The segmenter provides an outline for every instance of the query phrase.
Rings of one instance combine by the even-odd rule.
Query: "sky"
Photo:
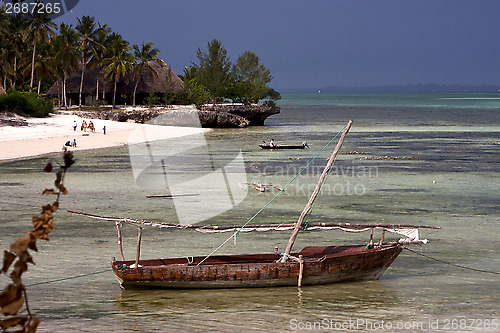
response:
[[[107,24],[132,44],[151,41],[161,52],[160,56],[177,74],[182,74],[185,67],[196,61],[196,50],[206,51],[208,43],[214,39],[220,40],[232,62],[236,62],[238,56],[247,50],[255,53],[274,76],[270,86],[279,91],[321,88],[331,86],[352,87],[423,84],[500,85],[500,0],[263,0],[144,0],[140,1],[120,0],[80,0],[71,11],[60,17],[55,21],[76,25],[78,17],[86,15],[94,16],[98,22]]]

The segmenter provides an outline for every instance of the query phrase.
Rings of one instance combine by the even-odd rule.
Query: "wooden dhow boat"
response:
[[[286,149],[304,149],[309,147],[306,141],[299,145],[283,145],[279,144],[267,143],[263,142],[265,143],[259,145],[260,148],[265,149],[271,150]]]
[[[415,225],[372,224],[328,223],[310,223],[305,227],[304,222],[341,146],[344,139],[352,124],[352,119],[344,129],[335,149],[330,157],[314,191],[296,223],[276,225],[276,224],[241,226],[223,226],[183,225],[154,222],[124,218],[106,217],[74,211],[69,212],[85,215],[94,218],[116,222],[121,260],[112,259],[111,266],[122,288],[220,288],[298,286],[325,284],[348,281],[376,280],[388,269],[407,244],[427,244],[427,240],[419,238],[419,228],[440,229],[436,227]],[[141,230],[147,225],[163,228],[190,228],[204,233],[227,232],[234,232],[228,240],[239,233],[248,231],[293,230],[286,249],[282,254],[276,247],[272,254],[212,255],[216,250],[207,256],[140,260]],[[329,230],[336,229],[353,232],[370,231],[369,244],[340,246],[308,246],[297,252],[292,252],[292,248],[299,231],[304,230]],[[121,231],[120,226],[122,222],[130,223],[138,227],[137,255],[135,260],[125,260],[121,244]],[[405,236],[398,241],[384,242],[385,231]],[[382,237],[378,243],[373,240],[374,230],[382,230]]]

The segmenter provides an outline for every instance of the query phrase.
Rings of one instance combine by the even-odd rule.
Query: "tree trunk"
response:
[[[139,80],[138,78],[137,80],[134,88],[133,97],[133,103],[132,103],[135,108],[136,105],[136,91],[138,86]]]
[[[117,81],[117,77],[115,74],[114,86],[114,90],[113,99],[112,107],[114,110],[116,103],[115,103],[116,101],[116,93]]]
[[[82,59],[82,69],[81,78],[79,94],[79,110],[81,110],[82,102],[82,97],[83,83],[84,79],[85,65],[84,56]]]
[[[61,84],[61,88],[60,92],[61,94],[59,95],[58,102],[58,107],[60,110],[61,106],[62,92],[63,87],[62,86],[62,81]]]
[[[15,56],[14,63],[14,72],[17,73],[17,56]],[[12,84],[12,88],[15,89],[16,85],[15,74],[13,77]]]
[[[66,72],[64,72],[63,87],[63,98],[65,109],[66,111],[68,108],[67,102],[66,89],[66,76],[67,78]]]
[[[30,88],[34,87],[33,86],[34,76],[34,65],[35,61],[36,47],[36,40],[35,42],[33,51],[32,62],[31,79],[30,84]]]
[[[37,94],[40,95],[41,85],[41,80],[39,80],[38,85],[38,87]]]
[[[96,82],[96,101],[100,100],[99,99],[99,90],[98,92],[99,86],[99,80],[97,77]]]

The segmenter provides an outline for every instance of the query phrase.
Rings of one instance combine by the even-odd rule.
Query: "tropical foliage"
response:
[[[49,101],[39,98],[37,94],[33,93],[25,93],[14,91],[7,95],[0,95],[0,111],[8,111],[31,116],[41,117],[49,115],[53,110],[52,105]]]
[[[76,26],[62,23],[58,26],[51,19],[49,15],[43,13],[7,15],[3,6],[0,9],[0,85],[10,92],[15,91],[29,93],[31,99],[38,94],[40,98],[48,98],[41,95],[57,82],[59,107],[72,105],[66,88],[68,79],[79,75],[78,106],[90,103],[96,104],[106,99],[104,85],[113,84],[112,105],[129,100],[136,105],[136,94],[142,75],[148,72],[157,77],[159,73],[154,69],[165,65],[159,58],[160,51],[150,42],[132,45],[120,34],[112,31],[108,25],[97,22],[93,16],[84,16],[78,19]],[[183,79],[186,87],[181,91],[175,86],[174,73],[168,69],[166,76],[158,79],[165,83],[163,95],[156,93],[156,99],[148,98],[148,102],[154,101],[163,104],[195,104],[199,106],[209,102],[215,103],[227,100],[244,103],[254,103],[264,99],[279,99],[279,94],[267,86],[272,79],[270,70],[265,67],[255,53],[246,50],[233,65],[225,48],[219,40],[215,39],[208,43],[206,51],[199,48],[196,53],[197,62],[185,67]],[[117,85],[120,80],[133,83],[133,93],[116,95]],[[86,81],[93,77],[85,75],[90,69],[100,73],[91,83]],[[90,83],[94,88],[95,96],[88,96],[89,90],[83,91]],[[25,98],[16,95],[13,100],[21,101]],[[144,102],[146,97],[142,96],[138,102]]]
[[[215,39],[208,43],[206,53],[198,47],[197,54],[198,63],[192,63],[191,66],[184,69],[184,79],[188,84],[191,90],[199,93],[194,93],[195,103],[204,102],[200,99],[200,91],[206,92],[201,95],[201,99],[206,99],[208,93],[210,100],[214,103],[228,99],[234,102],[239,102],[247,104],[254,103],[266,98],[273,100],[280,98],[279,94],[275,91],[267,86],[272,79],[270,70],[260,63],[260,59],[255,53],[248,51],[239,56],[234,66],[227,55],[227,51],[219,40]]]
[[[133,95],[133,105],[136,106],[136,95],[137,87],[139,83],[140,75],[143,69],[152,72],[158,77],[158,74],[154,67],[150,66],[152,61],[156,62],[157,64],[161,66],[163,65],[158,58],[160,51],[156,48],[154,48],[152,42],[145,43],[143,42],[141,46],[133,45],[133,50],[135,59],[135,63],[133,66],[134,77],[135,83]]]

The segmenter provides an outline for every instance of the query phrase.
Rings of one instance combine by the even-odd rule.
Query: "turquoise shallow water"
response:
[[[341,151],[359,154],[341,154],[315,205],[310,221],[409,223],[441,226],[442,230],[422,231],[422,236],[431,242],[414,250],[445,261],[483,270],[499,272],[500,180],[498,171],[500,140],[500,112],[496,95],[438,95],[356,95],[283,95],[281,114],[269,118],[264,127],[214,130],[205,136],[211,158],[203,158],[203,151],[194,150],[188,157],[189,163],[170,164],[167,168],[176,181],[193,180],[227,164],[242,152],[245,169],[228,169],[226,175],[236,200],[244,199],[230,210],[198,223],[215,224],[243,224],[271,199],[277,191],[263,193],[234,186],[237,180],[256,181],[283,187],[352,117],[355,123]],[[404,251],[379,281],[295,288],[184,291],[152,290],[146,291],[120,290],[111,272],[28,287],[31,308],[42,318],[41,332],[64,332],[253,331],[307,331],[311,325],[329,330],[363,332],[375,330],[387,332],[398,331],[419,332],[440,331],[493,331],[491,324],[499,321],[499,276],[453,267]],[[151,189],[135,182],[127,147],[76,153],[78,162],[68,175],[66,183],[70,193],[62,202],[50,243],[41,243],[34,257],[36,264],[24,277],[26,285],[106,270],[112,256],[118,256],[114,224],[70,215],[64,210],[73,209],[97,214],[178,222],[174,201],[166,199],[147,199],[146,195],[165,193],[166,189]],[[31,217],[47,199],[37,194],[52,183],[54,177],[40,172],[47,161],[58,159],[57,154],[38,158],[0,163],[0,244],[4,248],[29,228]],[[143,234],[142,258],[208,254],[229,236],[224,234],[205,235],[188,231],[161,231],[147,228]],[[278,223],[295,221],[306,202],[330,152],[325,152],[255,219],[255,223]],[[272,252],[274,245],[284,249],[290,233],[246,233],[221,249],[220,253]],[[326,231],[300,234],[294,249],[310,244],[342,244],[366,242],[368,235]],[[308,142],[310,148],[302,151],[262,151],[256,145],[271,138],[284,143]],[[125,227],[125,257],[135,257],[136,230]],[[195,216],[203,216],[203,201],[197,196],[182,199]],[[203,186],[185,183],[185,191],[201,191]],[[152,144],[152,154],[162,155],[162,144]],[[160,166],[150,172],[164,176]],[[394,159],[379,159],[385,155]]]

